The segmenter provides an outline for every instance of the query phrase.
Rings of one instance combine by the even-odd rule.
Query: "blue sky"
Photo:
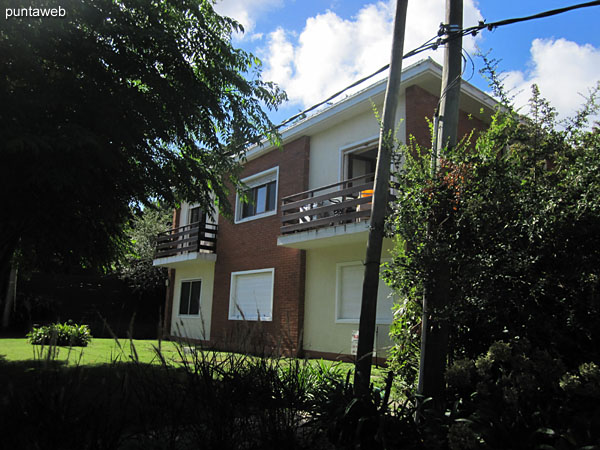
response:
[[[235,45],[252,52],[263,60],[263,78],[276,82],[287,91],[290,101],[271,117],[278,122],[323,99],[359,78],[372,72],[389,62],[392,23],[396,1],[336,0],[220,0],[215,7],[221,13],[235,18],[244,25],[246,32],[235,38]],[[600,5],[570,12],[553,17],[502,27],[492,31],[484,31],[476,37],[464,40],[465,50],[471,55],[476,65],[474,74],[469,63],[465,69],[465,78],[481,89],[488,90],[486,81],[477,73],[482,61],[474,55],[478,48],[485,52],[491,50],[491,56],[501,60],[500,67],[506,74],[506,84],[513,92],[517,106],[525,105],[533,82],[537,83],[543,93],[564,116],[574,112],[583,100],[580,94],[585,94],[600,78]],[[475,25],[481,18],[489,22],[532,14],[579,3],[584,0],[565,1],[551,0],[464,0],[464,27]],[[416,47],[434,35],[444,16],[445,0],[409,0],[405,51]],[[403,63],[407,65],[427,55],[442,63],[443,49],[421,54]]]

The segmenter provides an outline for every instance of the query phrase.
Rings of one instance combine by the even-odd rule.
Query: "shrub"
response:
[[[34,327],[32,331],[27,334],[27,338],[32,345],[45,345],[74,346],[85,347],[91,341],[92,337],[89,326],[84,324],[80,325],[69,323],[57,323],[39,327]]]
[[[446,415],[452,422],[448,432],[448,443],[451,450],[478,448],[494,449],[547,448],[565,449],[578,448],[596,448],[600,441],[600,415],[597,404],[600,394],[600,370],[594,362],[583,363],[576,370],[567,372],[561,359],[553,357],[548,350],[533,347],[526,339],[514,339],[507,342],[494,342],[486,352],[473,359],[456,360],[446,372],[452,409]]]

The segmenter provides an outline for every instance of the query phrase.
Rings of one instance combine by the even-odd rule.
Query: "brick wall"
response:
[[[277,240],[281,223],[280,198],[308,189],[309,137],[304,137],[286,145],[281,149],[275,150],[246,163],[241,178],[278,166],[279,172],[277,214],[238,224],[221,217],[219,222],[218,245],[211,325],[211,343],[219,348],[253,351],[280,349],[288,353],[297,354],[301,353],[301,335],[303,326],[304,308],[305,251],[277,246]],[[254,270],[264,268],[275,268],[272,321],[264,322],[228,320],[229,308],[231,273],[237,271]],[[228,199],[235,206],[235,193]]]
[[[420,146],[431,148],[431,136],[429,127],[426,118],[433,121],[433,115],[439,99],[439,97],[432,94],[417,85],[411,85],[406,90],[406,123],[407,137],[412,134]],[[487,128],[487,124],[478,119],[473,117],[469,118],[468,114],[461,110],[459,119],[458,136],[459,140],[468,134],[473,130],[477,130],[472,141],[474,143],[477,136],[477,131],[481,131]]]

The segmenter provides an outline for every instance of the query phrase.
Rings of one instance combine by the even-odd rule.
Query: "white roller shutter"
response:
[[[362,292],[364,272],[364,265],[360,262],[352,262],[348,263],[342,263],[337,265],[337,290],[336,301],[337,305],[336,318],[337,322],[349,322],[354,323],[359,322],[362,297]],[[376,319],[378,324],[390,324],[393,318],[391,290],[381,279],[379,282]]]
[[[229,316],[229,320],[259,320],[268,321],[272,321],[273,285],[273,281],[274,269],[266,269],[258,271],[234,272],[231,276],[231,290]]]

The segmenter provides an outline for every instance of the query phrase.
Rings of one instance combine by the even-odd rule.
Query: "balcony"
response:
[[[197,222],[192,224],[172,229],[158,235],[153,265],[158,266],[168,266],[178,262],[198,259],[212,261],[216,260],[216,250],[218,225],[210,223]]]
[[[314,245],[308,242],[333,238],[340,243],[344,241],[362,239],[362,233],[368,231],[368,221],[370,217],[374,174],[367,174],[340,182],[296,194],[283,198],[281,209],[282,213],[280,233],[278,244],[297,248],[309,248]]]

